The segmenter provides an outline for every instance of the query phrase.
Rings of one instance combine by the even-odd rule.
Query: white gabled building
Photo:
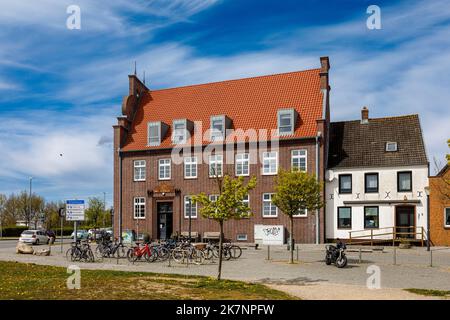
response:
[[[331,240],[339,238],[352,243],[371,241],[375,244],[384,241],[404,238],[415,239],[421,244],[422,240],[426,241],[427,217],[428,162],[425,149],[418,115],[414,115],[369,119],[367,108],[363,108],[361,120],[330,123],[330,146],[326,178],[326,239]]]

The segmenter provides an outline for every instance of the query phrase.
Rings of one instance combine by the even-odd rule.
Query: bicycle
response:
[[[98,245],[95,251],[96,256],[99,258],[109,258],[114,257],[119,258],[123,258],[127,255],[126,249],[128,248],[121,243],[116,240],[114,243],[111,241],[107,242],[103,242]]]
[[[133,263],[143,258],[147,261],[150,262],[154,262],[157,258],[157,254],[155,250],[151,249],[151,245],[150,247],[147,243],[142,246],[142,247],[138,244],[128,250],[127,255],[127,259],[131,262]]]
[[[202,265],[205,259],[205,256],[203,251],[196,248],[189,242],[191,241],[186,241],[184,242],[183,242],[176,248],[172,251],[172,257],[174,261],[180,263],[184,263],[185,261],[190,262],[196,265]]]
[[[66,253],[66,258],[72,260],[70,261],[75,261],[94,262],[95,260],[94,255],[90,247],[89,243],[85,242],[78,241],[74,243],[73,242],[71,248],[68,249]]]

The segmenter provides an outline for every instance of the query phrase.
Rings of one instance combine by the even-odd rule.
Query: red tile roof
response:
[[[173,147],[171,139],[172,128],[169,129],[160,146],[154,147],[147,146],[147,122],[162,121],[171,127],[174,119],[187,119],[191,121],[202,121],[203,132],[209,129],[211,115],[225,115],[232,120],[234,129],[277,129],[277,110],[284,108],[295,108],[299,115],[295,128],[294,134],[286,138],[310,137],[315,136],[317,131],[316,120],[322,119],[322,111],[323,95],[320,89],[320,69],[309,70],[226,81],[151,91],[147,92],[143,97],[133,122],[123,151],[169,148]],[[202,144],[207,144],[211,142],[207,138]]]

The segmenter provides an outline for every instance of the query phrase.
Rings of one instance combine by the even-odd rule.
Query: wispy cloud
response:
[[[353,119],[358,117],[361,106],[368,105],[373,117],[418,113],[421,117],[430,159],[434,157],[442,158],[446,148],[446,137],[450,137],[450,127],[442,123],[450,118],[448,106],[450,78],[442,71],[450,68],[450,9],[444,1],[437,1],[431,5],[427,2],[420,2],[414,6],[406,4],[399,6],[382,8],[383,29],[371,31],[365,27],[365,16],[337,25],[312,28],[291,33],[280,38],[269,36],[266,42],[269,49],[252,52],[242,52],[224,57],[202,55],[192,47],[178,43],[168,43],[147,47],[130,57],[117,57],[95,62],[70,75],[79,85],[72,85],[67,90],[63,90],[60,98],[67,97],[71,99],[78,97],[83,101],[94,101],[104,99],[118,92],[126,93],[126,75],[131,69],[132,61],[137,59],[141,70],[147,70],[147,80],[152,88],[175,86],[311,68],[318,66],[318,55],[329,55],[331,59],[332,113],[334,120]],[[368,48],[371,41],[377,44],[374,48]],[[360,45],[348,46],[349,41]]]
[[[5,182],[0,185],[0,192],[16,191],[21,188],[13,183],[30,174],[41,180],[40,190],[51,196],[72,194],[80,190],[97,194],[112,187],[112,165],[111,126],[120,110],[120,98],[128,92],[127,74],[132,73],[134,60],[138,62],[139,77],[146,70],[147,84],[153,89],[313,68],[319,65],[318,56],[329,55],[331,60],[332,120],[358,119],[361,106],[367,105],[373,117],[416,113],[420,114],[430,159],[434,156],[442,158],[446,150],[445,140],[450,137],[449,119],[450,81],[444,70],[450,70],[450,8],[446,1],[417,1],[382,7],[382,30],[368,30],[365,24],[367,16],[364,9],[348,21],[284,32],[270,31],[262,42],[265,48],[256,50],[247,49],[222,55],[209,55],[187,41],[166,40],[152,41],[154,31],[180,21],[190,21],[194,15],[220,2],[211,0],[177,1],[135,1],[117,0],[106,3],[83,0],[77,1],[82,9],[82,33],[70,33],[65,29],[66,7],[71,1],[60,0],[26,1],[1,1],[0,26],[22,25],[35,28],[40,36],[24,36],[18,41],[4,31],[0,31],[0,67],[10,70],[20,70],[33,78],[18,84],[17,79],[1,76],[0,89],[30,90],[28,99],[43,100],[44,110],[19,114],[5,113],[1,121],[9,126],[0,128],[0,175]],[[70,105],[63,111],[51,111],[48,105]],[[42,88],[46,81],[38,81],[43,74],[53,80]],[[45,35],[52,35],[55,39],[51,41]]]
[[[51,29],[62,30],[66,29],[67,9],[70,5],[77,5],[81,8],[82,28],[91,32],[105,31],[125,35],[139,30],[143,32],[153,27],[171,22],[187,21],[189,17],[215,4],[218,0],[175,0],[171,1],[163,0],[137,0],[133,1],[123,0],[98,1],[80,0],[75,1],[69,0],[42,0],[38,1],[30,0],[12,1],[0,0],[0,25],[10,25],[31,26],[41,28],[45,27]],[[143,17],[153,21],[150,23],[136,23],[134,17]]]

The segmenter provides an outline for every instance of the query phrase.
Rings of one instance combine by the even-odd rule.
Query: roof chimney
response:
[[[365,106],[364,106],[361,111],[361,124],[368,124],[369,122],[369,111],[367,107]]]
[[[329,90],[329,76],[328,74],[330,67],[329,57],[323,56],[325,57],[320,57],[321,68],[320,73],[320,83],[321,89]]]

